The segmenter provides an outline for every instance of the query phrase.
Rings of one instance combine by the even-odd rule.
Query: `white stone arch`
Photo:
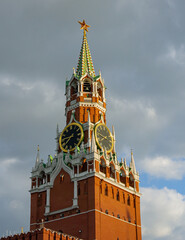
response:
[[[116,170],[115,165],[111,160],[109,167],[110,165],[110,177],[115,178],[116,172],[115,168]]]
[[[71,87],[70,88],[71,96],[77,93],[79,89],[78,88],[78,80],[74,78],[71,82],[70,85]]]
[[[92,83],[93,83],[92,79],[91,79],[87,77],[86,77],[82,80],[83,86],[83,92],[92,92],[93,88],[92,90]]]
[[[99,80],[97,83],[97,92],[99,97],[103,98],[103,86],[101,82]]]
[[[129,173],[129,186],[134,188],[135,182],[134,175],[131,170]]]
[[[122,167],[120,170],[120,182],[124,184],[126,184],[126,172],[124,168]]]

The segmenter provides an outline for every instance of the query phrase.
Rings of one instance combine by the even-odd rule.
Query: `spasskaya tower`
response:
[[[79,22],[83,31],[83,39],[76,71],[74,68],[71,79],[66,82],[66,103],[65,107],[66,123],[63,123],[63,130],[60,132],[57,125],[56,142],[56,153],[54,157],[49,156],[46,164],[40,159],[38,146],[36,161],[31,174],[31,190],[30,188],[31,199],[30,230],[34,230],[43,226],[50,229],[72,235],[80,239],[95,240],[120,240],[124,239],[137,240],[141,240],[140,202],[139,181],[139,175],[136,169],[132,151],[129,166],[127,166],[126,159],[118,161],[115,149],[115,134],[114,127],[111,132],[106,124],[106,109],[105,86],[104,81],[100,73],[96,76],[87,40],[87,34],[89,26],[84,22]]]

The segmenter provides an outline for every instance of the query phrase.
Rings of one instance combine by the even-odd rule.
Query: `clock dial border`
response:
[[[60,149],[64,152],[68,152],[68,150],[70,151],[70,152],[75,150],[75,148],[79,146],[82,141],[84,137],[84,134],[83,127],[78,123],[73,122],[73,123],[68,124],[63,130],[61,134],[60,133],[59,142]],[[81,133],[81,137],[77,144],[74,148],[70,149],[68,149],[67,150],[62,147],[62,142],[61,144],[63,134],[66,130],[67,129],[71,126],[74,126],[72,125],[78,126],[78,129],[79,127]]]
[[[112,142],[112,144],[111,148],[106,152],[109,153],[112,151],[113,147],[113,138],[111,133],[108,127],[103,123],[100,123],[96,125],[95,128],[95,139],[97,144],[100,149],[102,149],[102,147],[99,142],[97,135],[97,130],[99,126],[103,126],[108,130],[109,134],[109,135],[111,138]]]

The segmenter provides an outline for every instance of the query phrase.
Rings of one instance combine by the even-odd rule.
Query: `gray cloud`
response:
[[[22,205],[28,209],[27,202],[29,197],[24,197],[29,187],[29,172],[34,164],[37,144],[40,144],[41,155],[45,160],[48,154],[54,154],[55,146],[55,132],[57,122],[62,130],[65,125],[64,106],[65,101],[64,90],[66,77],[70,78],[72,74],[72,68],[76,67],[81,45],[82,33],[76,20],[86,19],[88,24],[92,26],[88,34],[88,39],[96,72],[100,69],[104,78],[107,89],[107,120],[108,126],[115,125],[118,156],[129,156],[130,148],[134,148],[135,161],[138,168],[142,169],[142,160],[148,158],[153,159],[157,156],[165,156],[169,158],[183,158],[185,154],[184,125],[185,112],[184,108],[185,96],[184,92],[185,86],[184,76],[185,52],[184,14],[185,2],[181,0],[177,2],[173,0],[157,1],[136,0],[98,1],[35,0],[27,1],[21,0],[13,1],[8,0],[0,2],[0,138],[1,165],[6,161],[10,161],[10,165],[4,165],[0,172],[2,182],[0,191],[1,195],[1,205],[4,211],[0,218],[1,227],[0,234],[4,234],[7,229],[16,230],[21,222],[29,224],[28,214],[20,215],[20,221],[14,221]],[[14,186],[12,179],[8,184],[6,180],[9,173],[16,179]],[[21,179],[16,177],[22,172]],[[21,187],[14,189],[15,185]],[[11,162],[14,158],[17,162]],[[6,214],[6,221],[3,220]]]

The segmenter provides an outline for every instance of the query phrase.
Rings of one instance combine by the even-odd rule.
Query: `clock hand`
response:
[[[102,138],[107,139],[107,137],[102,135],[103,134],[98,133],[98,136],[99,134]]]
[[[71,137],[71,136],[63,138],[62,137],[62,141]],[[73,135],[73,134],[72,133],[72,135]]]
[[[66,142],[66,145],[69,141],[73,136],[73,133]]]

